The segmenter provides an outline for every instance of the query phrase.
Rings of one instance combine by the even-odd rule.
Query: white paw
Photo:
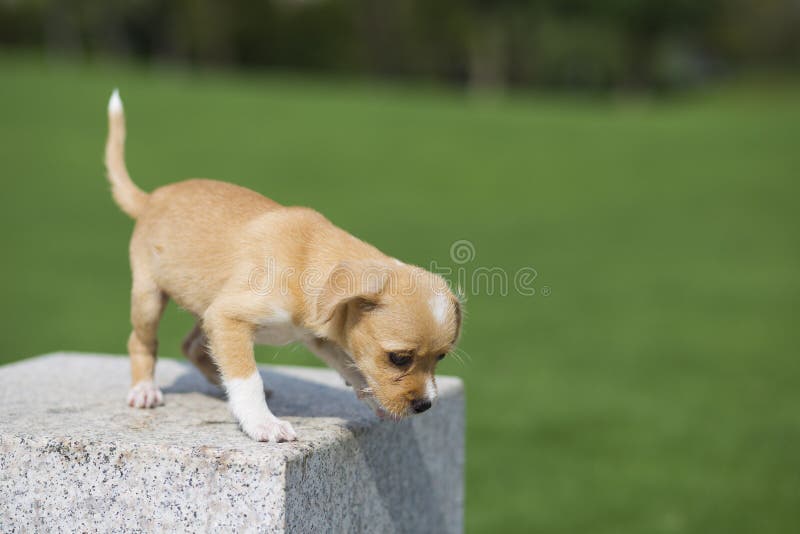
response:
[[[139,408],[151,408],[163,404],[163,395],[160,389],[156,387],[154,383],[150,381],[144,381],[138,383],[130,389],[127,398],[127,402],[129,406]]]
[[[273,418],[262,422],[254,424],[242,425],[244,432],[254,440],[264,442],[279,442],[294,441],[298,438],[291,424],[276,418]]]

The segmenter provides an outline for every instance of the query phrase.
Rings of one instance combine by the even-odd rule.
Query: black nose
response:
[[[420,413],[424,412],[429,409],[432,405],[431,401],[424,399],[417,399],[412,402],[412,408],[415,413]]]

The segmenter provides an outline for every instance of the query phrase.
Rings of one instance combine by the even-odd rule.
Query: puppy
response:
[[[305,207],[286,207],[244,187],[205,179],[189,179],[145,193],[132,182],[124,161],[125,122],[120,94],[114,90],[108,105],[109,131],[105,151],[105,162],[114,200],[124,212],[136,220],[129,250],[132,275],[131,310],[132,330],[128,342],[133,380],[127,401],[131,407],[150,408],[163,403],[163,395],[153,382],[157,348],[157,328],[168,298],[193,314],[198,322],[183,342],[183,352],[210,381],[226,388],[230,409],[247,435],[258,441],[289,441],[297,439],[292,425],[275,417],[265,402],[264,388],[254,360],[253,343],[276,345],[300,342],[336,371],[379,416],[397,419],[429,409],[437,396],[434,374],[437,363],[457,344],[461,323],[461,305],[441,277],[392,258],[337,227],[316,211]]]

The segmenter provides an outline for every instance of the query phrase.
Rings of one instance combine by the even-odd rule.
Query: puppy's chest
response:
[[[288,313],[284,314],[282,313],[262,321],[256,331],[254,336],[254,340],[256,344],[279,346],[302,340],[308,334],[305,330],[296,326],[292,321]]]

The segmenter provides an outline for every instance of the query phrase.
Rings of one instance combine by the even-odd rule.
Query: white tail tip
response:
[[[108,112],[111,114],[115,114],[123,112],[123,107],[121,98],[120,98],[118,89],[114,89],[109,101],[108,106]]]

